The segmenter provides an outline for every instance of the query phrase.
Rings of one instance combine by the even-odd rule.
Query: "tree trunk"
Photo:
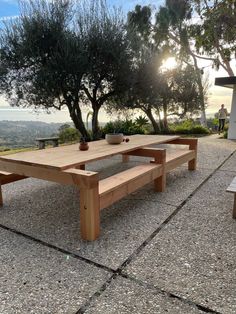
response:
[[[207,122],[205,108],[204,90],[203,88],[202,81],[201,72],[198,66],[196,57],[193,56],[193,59],[196,72],[197,78],[197,82],[199,90],[200,99],[201,111],[201,125],[204,125],[202,126],[207,127]]]
[[[164,130],[168,131],[166,130],[170,129],[168,127],[167,112],[167,105],[164,101],[163,104],[163,116],[164,114],[163,119],[163,124]]]
[[[151,122],[154,130],[154,134],[156,134],[160,133],[160,129],[157,122],[156,121],[152,113],[151,108],[147,108],[149,109],[142,109],[147,116]]]
[[[92,134],[93,140],[95,140],[99,139],[100,135],[99,132],[100,134],[98,119],[98,115],[100,107],[97,103],[95,103],[91,106],[93,107],[92,124]]]
[[[82,114],[80,109],[79,107],[77,108],[69,108],[70,116],[76,128],[80,133],[82,137],[84,137],[87,141],[91,139],[90,138],[88,131],[87,131],[83,121],[82,118]]]

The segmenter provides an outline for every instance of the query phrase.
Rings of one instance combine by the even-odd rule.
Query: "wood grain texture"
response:
[[[1,181],[0,183],[0,207],[3,206],[3,201],[2,190]]]
[[[98,173],[89,171],[86,171],[78,169],[74,169],[74,168],[63,171],[39,167],[16,163],[0,160],[0,168],[7,172],[11,170],[13,173],[17,173],[22,176],[28,177],[32,177],[59,183],[67,185],[77,185],[81,187],[92,187],[98,180]],[[93,180],[90,180],[92,176]]]
[[[100,213],[99,204],[98,183],[97,186],[91,189],[84,189],[84,188],[80,190],[80,215],[81,235],[82,239],[88,241],[93,241],[97,239],[99,237],[100,233]]]
[[[100,181],[99,184],[100,209],[107,207],[111,205],[115,202],[126,196],[147,184],[154,181],[157,178],[162,175],[162,166],[155,164],[142,164],[112,176]]]
[[[96,141],[89,144],[89,151],[80,151],[77,144],[53,148],[49,148],[42,150],[23,152],[15,154],[3,156],[0,156],[0,161],[7,161],[16,164],[22,164],[30,166],[40,166],[46,168],[60,169],[61,170],[75,167],[81,164],[85,164],[97,160],[131,151],[148,145],[166,143],[179,138],[178,136],[150,135],[134,135],[129,137],[130,139],[129,143],[123,142],[118,145],[110,145],[104,140]],[[0,171],[4,169],[0,167]]]

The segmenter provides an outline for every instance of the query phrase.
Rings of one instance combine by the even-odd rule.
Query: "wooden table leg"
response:
[[[85,164],[82,164],[77,167],[76,168],[81,170],[85,170]]]
[[[159,192],[164,192],[166,188],[166,150],[159,150],[161,151],[157,151],[157,155],[155,158],[154,164],[155,163],[157,163],[162,165],[162,176],[154,180],[154,186],[156,191]]]
[[[196,151],[195,152],[195,158],[192,160],[188,162],[188,170],[196,170],[197,166],[197,146],[198,142],[197,139],[191,139],[191,141],[189,145],[189,149],[192,150]]]
[[[122,162],[124,163],[129,162],[130,158],[131,157],[125,154],[123,154],[122,157]]]
[[[235,220],[236,218],[236,193],[234,193],[234,198],[233,211],[232,216]]]
[[[3,199],[2,194],[1,181],[0,183],[0,206],[3,206]]]
[[[83,240],[92,241],[96,240],[99,236],[100,232],[100,212],[99,203],[98,184],[96,187],[92,188],[84,188],[80,189],[80,216],[81,232],[81,236]]]

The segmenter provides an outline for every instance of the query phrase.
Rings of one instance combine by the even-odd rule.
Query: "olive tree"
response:
[[[110,12],[103,0],[85,1],[79,4],[69,0],[57,0],[52,1],[42,0],[22,2],[20,17],[13,21],[7,22],[0,35],[0,91],[6,95],[12,105],[19,106],[49,109],[54,108],[60,110],[64,105],[68,108],[70,116],[82,136],[89,138],[89,134],[82,119],[82,109],[84,105],[90,105],[93,112],[92,119],[92,136],[95,140],[99,136],[98,121],[98,114],[100,109],[111,97],[124,91],[125,85],[125,73],[129,70],[130,62],[128,43],[125,36],[123,21],[117,11]]]

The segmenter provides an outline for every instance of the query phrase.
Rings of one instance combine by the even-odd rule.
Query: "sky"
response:
[[[232,90],[227,88],[220,87],[214,86],[214,81],[215,77],[228,76],[226,72],[222,69],[217,72],[211,69],[209,61],[201,61],[200,66],[205,68],[205,72],[209,73],[210,84],[211,86],[209,90],[208,100],[208,104],[207,113],[210,114],[216,113],[223,102],[227,108],[230,112]],[[126,12],[134,8],[136,4],[145,5],[150,5],[157,9],[159,6],[164,4],[164,0],[107,0],[107,3],[112,6],[121,7],[124,12]],[[19,12],[18,0],[0,0],[0,26],[2,20],[17,16]],[[22,116],[23,117],[34,120],[45,119],[50,122],[55,119],[55,122],[61,122],[61,120],[69,121],[70,119],[67,110],[66,110],[61,113],[55,113],[49,117],[45,114],[36,115],[31,112],[21,112]],[[10,111],[9,110],[9,106],[6,100],[5,101],[1,95],[0,97],[0,120],[5,119],[6,115],[6,110]],[[109,117],[106,116],[104,112],[100,116],[100,121],[109,120]],[[19,112],[19,110],[11,113],[11,119],[17,117],[16,112]],[[236,65],[234,60],[234,62],[234,68]],[[5,115],[3,114],[5,111]]]

